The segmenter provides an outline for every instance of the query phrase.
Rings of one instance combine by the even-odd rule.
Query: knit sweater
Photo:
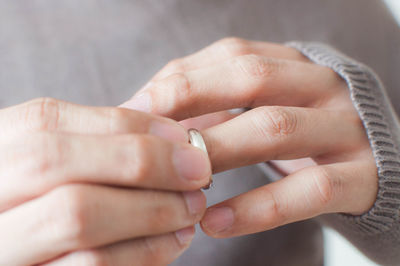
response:
[[[323,44],[313,43],[291,42],[286,45],[297,49],[312,61],[318,64],[331,68],[347,82],[352,101],[364,125],[373,153],[378,170],[379,184],[376,202],[368,212],[359,216],[343,215],[325,215],[322,220],[340,232],[345,236],[367,255],[380,263],[387,265],[400,265],[400,155],[399,151],[400,145],[400,126],[398,118],[391,105],[381,81],[378,77],[370,68]]]

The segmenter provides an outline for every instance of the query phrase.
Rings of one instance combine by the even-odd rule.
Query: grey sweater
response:
[[[359,216],[354,216],[341,214],[337,215],[325,215],[321,220],[336,229],[344,235],[361,250],[378,262],[385,264],[400,265],[400,183],[400,124],[387,96],[382,83],[374,72],[366,66],[351,59],[327,46],[316,43],[307,43],[293,42],[288,45],[297,49],[314,62],[331,68],[339,74],[347,83],[353,103],[362,121],[367,133],[378,170],[379,182],[379,187],[375,204],[368,212]]]
[[[400,111],[398,86],[400,81],[397,71],[400,67],[400,36],[399,29],[382,3],[376,0],[339,0],[331,1],[309,0],[253,0],[247,1],[233,0],[163,0],[123,0],[119,1],[99,0],[30,0],[0,1],[0,103],[3,107],[41,96],[49,96],[84,104],[99,105],[116,105],[128,99],[150,76],[171,59],[191,53],[222,37],[231,36],[269,41],[282,42],[293,40],[317,41],[330,44],[374,69],[385,85],[396,110]],[[228,239],[212,239],[198,231],[191,248],[172,265],[305,265],[310,266],[323,264],[321,223],[331,226],[344,235],[368,256],[381,264],[400,265],[400,233],[399,223],[400,175],[398,151],[400,134],[396,116],[383,92],[383,86],[369,69],[318,45],[297,43],[296,47],[316,62],[333,68],[348,82],[352,97],[367,130],[379,170],[380,186],[376,203],[368,213],[357,217],[334,214],[307,221],[296,223],[258,234]],[[210,204],[270,182],[268,176],[257,167],[251,166],[222,173],[215,177],[215,188],[206,193]]]

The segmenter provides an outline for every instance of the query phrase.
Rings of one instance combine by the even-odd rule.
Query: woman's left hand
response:
[[[178,120],[199,117],[185,122],[194,126],[205,128],[202,133],[205,140],[214,172],[220,171],[272,160],[281,160],[275,164],[289,174],[285,178],[227,200],[209,208],[201,222],[204,231],[214,237],[229,237],[267,230],[284,224],[309,218],[325,213],[342,212],[356,215],[366,212],[375,203],[378,186],[377,170],[363,125],[351,101],[346,83],[329,68],[312,63],[295,49],[273,43],[247,41],[228,37],[190,56],[174,60],[157,73],[150,83],[122,106],[161,115]],[[239,115],[231,115],[226,111],[233,108],[253,108]]]

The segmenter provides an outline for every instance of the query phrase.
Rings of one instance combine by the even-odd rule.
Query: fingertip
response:
[[[139,111],[150,113],[152,109],[152,99],[150,93],[146,91],[144,91],[137,94],[131,98],[131,99],[124,103],[120,105],[120,107]]]
[[[175,167],[177,174],[185,181],[193,184],[205,186],[209,181],[211,174],[211,166],[210,161],[207,154],[203,151],[188,144],[186,145],[177,145],[173,153],[173,163]]]
[[[212,207],[207,210],[200,223],[202,230],[208,235],[216,238],[221,237],[221,234],[225,233],[233,227],[234,223],[234,212],[232,208],[225,206],[219,207]]]
[[[206,198],[203,192],[199,190],[195,190],[197,191],[190,191],[184,192],[182,193],[186,203],[188,211],[191,215],[196,216],[196,217],[199,221],[200,219],[203,215],[206,209]]]
[[[195,228],[194,226],[190,226],[183,229],[179,230],[175,232],[175,235],[181,247],[185,248],[189,246],[193,239],[195,234]]]

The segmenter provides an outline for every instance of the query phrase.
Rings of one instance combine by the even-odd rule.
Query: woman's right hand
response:
[[[187,143],[187,133],[178,123],[172,120],[122,108],[104,107],[87,107],[45,98],[35,100],[16,106],[0,110],[0,265],[133,265],[164,265],[170,263],[187,248],[194,234],[193,225],[199,221],[205,211],[206,199],[198,189],[206,185],[211,173],[210,164],[206,154]]]

